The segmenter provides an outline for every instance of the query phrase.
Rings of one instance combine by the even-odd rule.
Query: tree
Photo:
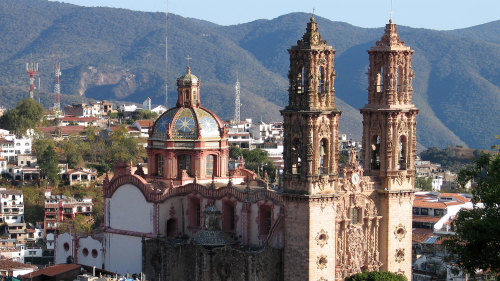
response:
[[[490,270],[495,273],[500,273],[500,234],[500,155],[491,155],[483,154],[474,164],[460,171],[458,179],[460,185],[464,186],[468,181],[472,180],[476,182],[476,186],[472,192],[473,196],[472,201],[474,205],[473,209],[467,210],[462,209],[454,219],[455,235],[445,237],[444,243],[449,251],[451,260],[456,261],[457,266],[467,272],[472,274],[477,270]]]
[[[26,98],[18,103],[14,109],[9,110],[0,117],[0,127],[10,131],[14,133],[18,136],[24,135],[28,129],[33,129],[41,121],[44,114],[44,110],[41,105],[31,98]]]
[[[35,147],[39,148],[36,150],[37,156],[37,161],[41,171],[41,174],[54,183],[55,186],[57,186],[59,182],[59,174],[60,170],[58,165],[59,163],[58,158],[53,141],[49,139],[38,139]]]
[[[276,173],[276,168],[273,163],[268,157],[268,153],[261,149],[256,149],[252,150],[240,150],[245,160],[245,167],[257,173],[263,178],[265,170],[269,178],[269,182],[274,182]]]
[[[415,180],[415,187],[425,191],[432,191],[432,178],[418,177],[416,177]]]
[[[83,160],[82,152],[83,152],[79,144],[75,138],[70,138],[64,141],[63,140],[62,146],[66,160],[67,165],[68,164],[69,168],[73,169],[77,168],[82,164]]]
[[[241,148],[235,145],[234,145],[230,147],[230,158],[234,160],[236,160],[240,158],[242,154],[241,149]]]
[[[109,163],[114,163],[119,161],[126,162],[131,161],[136,161],[140,158],[144,158],[146,156],[144,147],[138,143],[137,139],[130,136],[125,126],[120,126],[117,130],[113,131],[110,136],[110,156]]]
[[[407,281],[406,277],[402,275],[384,271],[374,271],[370,272],[362,272],[346,278],[345,281]]]
[[[92,217],[90,217],[78,214],[72,220],[68,220],[62,223],[59,223],[58,229],[59,233],[68,232],[75,234],[89,234],[92,229],[93,221]]]

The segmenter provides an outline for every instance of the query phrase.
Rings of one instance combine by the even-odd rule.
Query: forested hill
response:
[[[141,102],[149,95],[157,105],[164,102],[165,53],[165,15],[161,13],[149,13],[109,8],[89,8],[43,0],[2,0],[0,4],[0,103],[12,107],[16,100],[26,97],[28,78],[25,72],[25,64],[31,56],[39,63],[43,92],[52,92],[55,61],[60,61],[62,69],[62,90],[65,94],[101,99]],[[234,84],[238,74],[242,89],[242,117],[268,121],[281,119],[279,111],[287,101],[288,48],[301,38],[310,15],[301,13],[293,13],[270,20],[262,20],[231,26],[222,26],[199,20],[169,14],[169,106],[174,105],[176,98],[176,78],[185,72],[187,55],[192,56],[191,69],[202,81],[201,97],[203,104],[225,119],[231,118],[234,110]],[[415,50],[413,64],[416,76],[414,80],[414,103],[421,109],[418,121],[418,141],[425,146],[465,145],[475,148],[489,148],[494,142],[500,120],[500,40],[500,21],[469,28],[451,31],[438,31],[398,26],[401,39]],[[337,104],[343,112],[341,119],[341,131],[357,137],[361,135],[361,116],[357,110],[366,103],[368,57],[366,51],[383,35],[383,28],[367,29],[317,17],[321,34],[337,51],[335,60]],[[45,106],[51,104],[51,96],[46,94]],[[65,96],[62,102],[73,102],[73,98]]]

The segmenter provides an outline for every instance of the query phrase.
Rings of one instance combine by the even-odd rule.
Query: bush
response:
[[[402,275],[384,271],[374,271],[370,272],[362,272],[346,278],[345,281],[407,281],[406,277]]]

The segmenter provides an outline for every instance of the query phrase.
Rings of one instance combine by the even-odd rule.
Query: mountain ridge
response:
[[[18,90],[27,87],[27,77],[23,69],[31,54],[35,61],[40,63],[42,91],[50,93],[53,86],[53,70],[56,60],[60,60],[62,69],[61,86],[63,92],[98,99],[109,99],[121,101],[141,102],[148,96],[157,104],[165,101],[165,15],[161,13],[138,12],[112,8],[90,8],[42,0],[7,0],[0,2],[0,39],[4,47],[0,49],[0,101],[24,97]],[[303,35],[310,14],[292,13],[271,20],[261,19],[243,24],[224,26],[206,21],[169,14],[169,91],[168,99],[171,106],[176,100],[176,78],[183,74],[187,63],[184,58],[190,55],[192,72],[202,80],[201,93],[202,102],[222,118],[232,118],[234,107],[234,83],[239,75],[242,91],[242,117],[250,117],[256,120],[274,121],[281,120],[279,111],[287,102],[289,57],[287,51]],[[399,35],[414,51],[413,66],[416,76],[414,80],[414,102],[420,110],[418,121],[419,141],[424,146],[462,145],[477,148],[488,148],[493,144],[500,117],[497,113],[500,108],[500,42],[493,34],[500,34],[500,21],[458,30],[439,31],[398,26]],[[367,102],[367,51],[383,34],[383,28],[364,28],[316,17],[322,37],[336,49],[335,66],[338,75],[335,81],[337,106],[343,111],[340,130],[359,139],[361,132],[361,116],[357,110]],[[22,21],[23,17],[33,18],[26,24]]]

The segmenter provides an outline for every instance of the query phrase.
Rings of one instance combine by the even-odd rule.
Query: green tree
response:
[[[415,180],[415,187],[425,191],[432,191],[432,178],[418,177],[416,177]]]
[[[37,161],[41,171],[42,176],[44,176],[53,183],[56,187],[60,181],[59,174],[60,170],[58,164],[59,162],[57,152],[56,154],[54,143],[49,141],[45,147],[41,150],[37,150]]]
[[[24,207],[25,205],[24,213],[24,217],[25,221],[34,224],[38,221],[43,221],[44,217],[44,202],[45,198],[44,196],[43,189],[37,188],[33,186],[29,187],[23,187]]]
[[[110,158],[108,163],[112,163],[120,161],[126,162],[131,161],[136,161],[140,158],[145,158],[146,154],[143,146],[139,144],[137,138],[134,138],[129,135],[126,126],[120,126],[117,130],[113,131],[110,135],[109,144],[110,142]]]
[[[406,281],[407,279],[406,277],[402,275],[384,271],[373,271],[371,272],[362,272],[346,278],[345,281]]]
[[[78,214],[72,220],[68,220],[62,223],[59,223],[58,228],[58,232],[61,233],[66,232],[70,232],[74,234],[89,234],[92,229],[93,221],[92,217],[90,217]]]
[[[15,108],[7,111],[0,118],[0,127],[10,131],[14,133],[18,136],[24,135],[28,129],[32,129],[36,127],[38,123],[40,123],[44,114],[44,110],[42,106],[34,100],[30,98],[26,98],[18,103]]]
[[[240,147],[234,145],[230,147],[230,158],[234,160],[235,160],[239,159],[242,154],[241,149]]]
[[[261,149],[256,149],[252,150],[240,150],[243,156],[245,161],[245,167],[259,174],[262,179],[264,176],[264,172],[267,173],[270,182],[274,182],[276,173],[276,168],[273,163],[268,157],[268,153]]]
[[[474,164],[460,171],[458,179],[460,185],[464,186],[468,181],[472,180],[476,182],[476,186],[472,192],[473,196],[472,200],[474,207],[469,210],[463,209],[459,212],[454,221],[456,235],[446,237],[445,244],[450,253],[450,259],[456,262],[457,266],[467,272],[472,274],[477,270],[490,270],[495,273],[500,272],[500,224],[500,155],[491,155],[483,154]]]
[[[74,169],[80,167],[83,162],[83,157],[82,153],[83,151],[80,146],[79,144],[80,144],[74,137],[70,137],[69,139],[63,141],[62,146],[63,151],[66,161],[67,165],[68,163],[69,168]]]

